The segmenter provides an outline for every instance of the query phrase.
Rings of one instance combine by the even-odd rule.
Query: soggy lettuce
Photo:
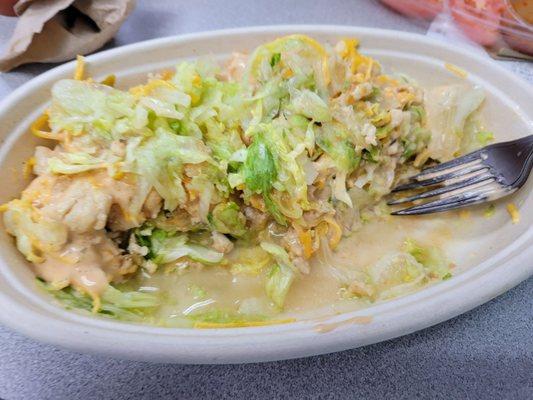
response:
[[[284,264],[276,264],[272,266],[267,278],[265,288],[267,296],[269,297],[278,308],[282,309],[284,305],[285,299],[296,275],[291,268]]]
[[[340,124],[333,123],[331,124],[323,124],[317,136],[317,144],[333,161],[337,168],[347,174],[351,172],[357,168],[361,160],[361,156],[355,151],[355,146],[350,139],[349,132]]]
[[[485,129],[481,121],[477,115],[473,114],[466,121],[464,131],[464,135],[462,139],[460,151],[463,155],[464,154],[471,152],[488,145],[494,140],[494,135],[492,132],[485,130]]]
[[[164,231],[160,229],[154,229],[149,232],[143,232],[143,230],[137,230],[136,237],[139,244],[147,247],[149,251],[146,257],[157,264],[163,264],[170,263],[185,257],[206,264],[216,264],[223,260],[223,253],[218,252],[199,244],[188,242],[188,235],[184,233],[173,233]]]
[[[415,258],[419,263],[423,265],[432,276],[441,279],[450,273],[450,263],[442,250],[435,246],[424,246],[412,239],[407,239],[404,244],[405,250]]]
[[[434,88],[426,93],[425,107],[427,112],[427,120],[432,134],[428,149],[430,157],[439,161],[447,161],[457,156],[460,149],[461,142],[464,135],[465,124],[469,116],[480,107],[485,97],[483,90],[477,87],[472,88],[471,86],[457,84],[455,85],[443,86]]]
[[[228,256],[228,260],[231,265],[231,273],[236,275],[240,274],[251,275],[259,275],[262,271],[272,260],[271,256],[260,246],[255,246],[251,247],[247,246],[238,246]]]
[[[272,266],[267,278],[265,289],[268,297],[272,300],[277,307],[283,308],[286,296],[295,278],[297,269],[291,261],[289,256],[285,249],[275,244],[267,242],[261,242],[261,247],[275,259],[276,263]]]
[[[174,210],[177,205],[186,201],[186,194],[183,184],[183,167],[185,163],[194,164],[210,161],[210,155],[208,149],[201,140],[191,137],[177,135],[161,128],[156,130],[154,136],[147,139],[131,150],[127,160],[130,170],[144,177],[156,190],[164,200],[164,207],[168,210]]]
[[[440,248],[433,246],[425,246],[412,239],[407,239],[404,244],[402,252],[382,257],[377,263],[368,267],[366,271],[367,278],[363,280],[357,280],[350,285],[351,292],[360,297],[368,297],[372,299],[386,299],[408,294],[433,279],[445,280],[451,277],[450,264]]]
[[[234,202],[229,202],[225,203],[221,203],[215,206],[209,217],[209,221],[214,229],[220,233],[229,234],[236,237],[243,236],[246,232],[246,219],[244,215],[240,210],[239,206]]]
[[[289,267],[291,270],[295,271],[297,270],[291,261],[289,256],[286,250],[282,247],[273,243],[267,242],[261,242],[260,245],[263,250],[270,254],[275,259],[277,263],[281,264],[281,265]]]
[[[349,132],[340,124],[332,123],[323,124],[316,139],[317,144],[332,161],[337,169],[333,183],[333,194],[336,199],[343,202],[351,208],[353,205],[347,192],[346,181],[347,176],[357,168],[361,160],[361,155],[356,152],[355,145],[351,142]]]
[[[247,188],[252,192],[262,194],[267,197],[269,196],[273,183],[277,179],[278,172],[274,156],[265,139],[263,133],[258,133],[254,138],[252,143],[247,150],[246,159],[244,163],[244,178]]]
[[[368,272],[372,283],[376,289],[377,297],[381,299],[386,299],[406,294],[421,286],[426,280],[426,272],[423,265],[417,261],[415,257],[407,253],[398,253],[393,255],[384,257],[371,267]]]
[[[121,320],[139,321],[146,317],[148,313],[158,306],[160,302],[156,295],[149,293],[144,293],[135,291],[125,292],[119,290],[110,285],[105,289],[100,298],[100,306],[95,309],[94,304],[94,300],[89,296],[70,286],[59,290],[50,285],[45,283],[37,279],[38,286],[50,293],[67,308],[90,311],[94,311],[102,315]]]
[[[287,225],[287,218],[294,219],[300,218],[304,209],[308,208],[309,204],[307,194],[306,174],[302,164],[298,160],[305,156],[305,146],[302,142],[293,148],[287,137],[284,124],[280,122],[275,124],[260,124],[246,132],[253,138],[252,144],[248,147],[246,160],[244,164],[242,173],[244,177],[245,193],[261,193],[267,209],[279,224]]]

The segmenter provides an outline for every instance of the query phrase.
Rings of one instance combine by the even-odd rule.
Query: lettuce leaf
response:
[[[469,116],[480,107],[485,97],[483,90],[478,87],[471,87],[467,85],[455,84],[456,85],[443,86],[437,87],[427,92],[426,91],[425,108],[427,112],[427,119],[431,133],[431,139],[428,148],[429,156],[434,159],[442,162],[447,161],[457,156],[460,149],[462,139],[464,135],[465,124]]]
[[[234,202],[231,201],[226,203],[220,203],[214,207],[209,216],[209,221],[212,227],[218,232],[231,235],[237,237],[244,235],[246,232],[246,219],[244,215],[240,210],[239,206]]]
[[[142,320],[160,304],[158,297],[151,293],[146,293],[135,291],[123,292],[110,285],[102,294],[100,299],[101,303],[100,307],[96,312],[101,315],[121,320],[138,321]],[[87,295],[70,286],[59,290],[50,285],[38,279],[36,281],[37,285],[51,294],[64,306],[68,309],[73,309],[93,311],[93,299]]]
[[[269,297],[278,308],[282,309],[289,290],[294,280],[295,274],[291,268],[284,264],[273,264],[267,278],[265,288],[267,296]]]
[[[273,153],[262,132],[259,132],[254,136],[252,144],[248,147],[247,152],[246,159],[243,166],[243,171],[244,181],[247,189],[253,193],[262,194],[266,206],[271,215],[275,218],[278,223],[285,225],[286,221],[276,205],[272,200],[271,193],[274,183],[278,175],[278,170]]]
[[[129,93],[114,89],[108,86],[85,81],[65,79],[57,82],[52,88],[52,102],[49,113],[49,119],[52,130],[56,133],[66,131],[76,135],[86,132],[102,138],[112,139],[121,137],[125,134],[134,130],[134,122],[135,98]]]
[[[392,255],[383,257],[375,264],[369,268],[368,273],[378,298],[383,299],[387,299],[407,294],[419,287],[425,282],[426,276],[426,272],[423,265],[417,261],[415,257],[408,253],[398,253]]]
[[[278,308],[283,308],[284,302],[287,294],[295,278],[297,269],[291,261],[286,250],[280,246],[269,242],[261,242],[260,246],[274,258],[276,262],[271,268],[266,281],[265,289],[268,296]]]
[[[184,233],[175,233],[169,232],[159,229],[154,229],[143,236],[143,230],[141,229],[136,231],[137,240],[139,244],[148,248],[149,252],[146,258],[150,259],[157,264],[164,264],[172,262],[184,257],[206,264],[215,264],[222,261],[224,254],[210,249],[204,246],[194,243],[188,242],[188,235]]]
[[[439,279],[443,279],[443,277],[450,273],[450,263],[442,250],[435,246],[425,246],[412,239],[406,239],[404,246],[405,250],[410,254],[429,271],[431,275]]]
[[[211,160],[208,148],[197,138],[177,135],[162,128],[158,128],[153,136],[146,139],[129,154],[127,158],[128,169],[144,177],[155,189],[164,200],[164,208],[171,211],[175,209],[177,205],[186,201],[186,194],[182,184],[183,170],[183,163],[197,164]]]
[[[317,94],[307,89],[300,90],[294,89],[291,94],[291,98],[290,103],[287,108],[296,114],[302,115],[316,122],[323,122],[330,121],[332,117],[327,103]]]

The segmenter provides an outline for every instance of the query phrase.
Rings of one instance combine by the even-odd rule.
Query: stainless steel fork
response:
[[[423,170],[418,174],[410,178],[409,182],[392,189],[393,194],[409,190],[429,189],[410,196],[397,198],[388,202],[389,206],[407,203],[415,203],[411,207],[392,212],[393,215],[410,215],[440,212],[497,199],[511,194],[525,184],[533,165],[533,134],[517,140],[493,144],[468,154],[444,163]],[[430,200],[422,203],[426,199]]]

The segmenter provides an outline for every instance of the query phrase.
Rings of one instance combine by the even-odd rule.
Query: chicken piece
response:
[[[24,193],[24,197],[30,197],[33,206],[40,211],[43,215],[56,221],[63,222],[73,232],[80,233],[103,229],[106,224],[109,211],[113,200],[111,195],[96,189],[94,184],[87,179],[73,179],[67,176],[53,177],[55,176],[41,175],[33,181]]]
[[[33,172],[37,175],[42,175],[48,172],[48,162],[49,158],[58,156],[59,153],[49,148],[42,146],[37,146],[34,153],[35,165],[34,163]]]
[[[253,207],[246,206],[244,209],[244,213],[247,219],[250,223],[250,229],[255,231],[256,230],[260,230],[264,228],[266,224],[268,218],[267,214],[260,211]]]
[[[294,265],[298,270],[304,274],[309,274],[310,270],[310,267],[309,262],[302,257],[295,257],[292,261]]]
[[[191,217],[188,212],[181,208],[178,208],[171,212],[166,211],[162,213],[160,213],[154,221],[156,227],[164,230],[171,231],[175,231],[186,232],[193,229],[198,226],[191,221]]]
[[[242,53],[234,52],[230,60],[229,60],[222,76],[224,79],[238,81],[242,79],[243,74],[246,67],[248,56]]]
[[[147,197],[143,206],[142,212],[147,219],[151,219],[156,218],[161,210],[162,206],[162,199],[156,191],[152,189]]]
[[[232,242],[224,235],[218,232],[214,231],[212,233],[212,248],[217,251],[223,253],[228,253],[232,250],[234,246]]]
[[[297,233],[295,229],[289,228],[283,237],[284,247],[288,250],[290,255],[299,257],[303,256],[303,249],[301,244]]]
[[[368,297],[372,298],[374,294],[374,288],[373,288],[369,285],[359,281],[354,281],[349,285],[348,290],[350,293],[359,297]]]

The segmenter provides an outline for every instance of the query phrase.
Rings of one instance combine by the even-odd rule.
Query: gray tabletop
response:
[[[415,398],[472,399],[533,399],[533,279],[529,279],[500,297],[470,312],[434,327],[393,340],[363,348],[327,355],[288,361],[259,364],[221,366],[194,366],[151,364],[78,354],[35,342],[0,326],[0,398],[5,400],[24,399],[141,399],[238,398],[375,398],[411,399]],[[109,47],[175,34],[240,26],[297,23],[339,24],[378,27],[424,33],[425,28],[382,8],[372,0],[268,1],[144,1],[140,0],[136,9]],[[15,72],[0,75],[0,96],[4,96],[22,83],[52,66],[46,65],[21,67]],[[15,20],[0,17],[0,44],[5,43],[14,25]],[[509,67],[533,83],[533,67],[518,63],[505,63]]]

